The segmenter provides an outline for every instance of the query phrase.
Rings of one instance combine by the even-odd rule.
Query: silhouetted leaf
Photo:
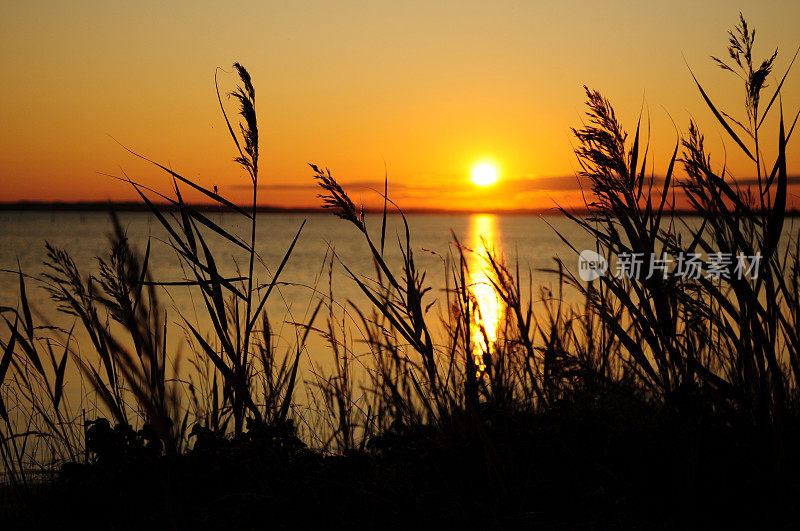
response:
[[[276,272],[267,288],[267,291],[261,299],[255,311],[253,312],[251,321],[247,325],[247,331],[253,330],[259,314],[263,308],[272,290],[276,284],[280,275],[289,259],[297,242],[301,232],[307,221],[308,220],[304,220],[297,232],[292,242],[284,255],[280,264]]]
[[[786,78],[787,78],[789,71],[790,71],[797,56],[800,51],[800,46],[795,53],[780,82],[777,87],[761,117],[758,124],[756,128],[758,130],[761,126],[768,113],[780,92]]]
[[[724,118],[714,105],[690,69],[690,73],[692,76],[705,101],[717,119],[731,137],[740,147],[749,158],[755,163],[755,159],[748,148],[744,144],[728,124]]]
[[[31,312],[26,292],[24,277],[18,262],[19,274],[19,279],[20,301],[23,310],[24,322],[29,339],[33,339],[34,330]]]
[[[54,398],[53,400],[54,408],[57,409],[63,395],[65,368],[66,370],[66,364],[69,351],[69,343],[73,333],[74,325],[69,332],[66,342],[62,358],[55,371],[56,377],[54,385]]]
[[[777,176],[777,188],[774,202],[772,206],[771,215],[768,221],[766,232],[764,257],[763,258],[764,262],[768,261],[777,247],[780,239],[786,213],[787,185],[788,179],[787,175],[785,150],[786,144],[783,115],[781,108],[779,131],[778,148],[779,152],[776,164],[778,169]]]

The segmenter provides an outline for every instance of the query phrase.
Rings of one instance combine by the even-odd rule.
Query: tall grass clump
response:
[[[345,264],[346,270],[371,304],[373,313],[359,309],[361,326],[376,360],[374,388],[399,421],[441,423],[459,411],[468,412],[502,404],[511,409],[542,410],[570,400],[621,388],[689,419],[716,417],[724,424],[774,427],[776,435],[784,430],[788,410],[796,410],[798,361],[797,312],[797,237],[786,230],[787,192],[786,148],[798,116],[786,130],[779,94],[791,64],[768,99],[762,95],[778,55],[774,52],[758,63],[753,57],[755,35],[743,18],[730,34],[729,61],[713,60],[742,79],[745,93],[744,120],[718,109],[696,78],[692,75],[709,110],[738,149],[753,162],[754,186],[739,185],[725,166],[713,169],[697,124],[691,121],[686,138],[678,138],[660,177],[650,170],[649,138],[643,138],[641,117],[632,135],[627,134],[608,99],[586,87],[587,121],[574,131],[581,177],[592,187],[582,216],[561,208],[561,212],[590,234],[598,251],[612,266],[610,273],[591,283],[582,282],[560,259],[554,269],[561,290],[566,282],[585,299],[582,307],[564,308],[561,294],[522,292],[519,268],[508,268],[500,255],[484,250],[491,272],[491,282],[504,307],[499,336],[488,349],[479,342],[481,320],[474,317],[477,305],[465,253],[482,253],[462,247],[454,236],[454,252],[447,264],[445,315],[430,314],[435,299],[416,264],[407,221],[399,241],[402,261],[393,266],[384,255],[385,214],[380,229],[380,246],[372,238],[363,214],[329,172],[311,165],[322,192],[323,205],[363,234],[375,269],[375,278],[359,277]],[[763,127],[770,110],[776,114],[777,155],[767,164],[762,143]],[[676,273],[678,255],[691,260],[702,273],[697,278]],[[638,270],[614,275],[631,256],[640,259]],[[690,216],[676,214],[688,203]]]
[[[456,435],[477,430],[494,414],[541,411],[581,388],[580,376],[594,366],[595,347],[576,348],[573,324],[576,314],[547,290],[535,293],[531,282],[526,289],[521,285],[519,263],[513,270],[484,242],[483,248],[471,249],[461,244],[454,233],[450,252],[443,259],[443,293],[435,295],[424,271],[417,267],[410,229],[405,215],[384,194],[384,200],[397,208],[402,223],[397,242],[400,260],[391,260],[385,251],[386,213],[381,218],[380,241],[369,232],[364,214],[329,171],[310,165],[322,191],[323,206],[353,226],[363,236],[375,272],[372,277],[355,274],[346,261],[337,257],[347,273],[370,304],[366,306],[351,303],[350,313],[373,361],[366,366],[370,381],[366,391],[369,396],[365,431],[374,435],[377,448],[425,426]],[[504,306],[496,337],[491,338],[482,317],[473,272],[480,265],[471,262],[475,255],[483,260],[487,281]],[[346,368],[339,369],[341,379],[346,378]]]
[[[693,73],[693,78],[709,110],[737,148],[751,161],[755,182],[750,186],[740,185],[724,164],[715,169],[704,145],[704,137],[695,121],[689,123],[688,136],[677,141],[662,180],[646,173],[647,144],[642,142],[638,123],[632,141],[621,126],[609,101],[587,87],[587,124],[574,131],[582,176],[590,182],[592,199],[585,204],[589,216],[581,217],[561,210],[594,237],[598,249],[612,264],[642,256],[641,275],[607,275],[588,285],[571,276],[571,283],[586,297],[588,310],[602,322],[604,336],[620,341],[622,359],[651,396],[682,413],[717,413],[733,423],[776,427],[778,432],[797,399],[797,293],[794,282],[798,265],[796,234],[787,233],[787,185],[786,148],[798,116],[786,131],[780,94],[788,69],[763,107],[762,97],[777,56],[776,51],[759,63],[753,58],[755,35],[742,16],[739,24],[730,34],[727,60],[714,58],[715,63],[743,80],[745,96],[744,120],[718,109]],[[703,273],[696,277],[666,274],[664,257],[691,257]],[[777,116],[777,153],[769,163],[763,149],[764,123],[771,109]],[[682,194],[695,217],[676,216],[676,197]],[[679,165],[685,173],[677,177]]]
[[[27,276],[20,269],[17,273],[19,278],[19,305],[15,308],[2,308],[2,317],[8,331],[8,338],[0,343],[3,353],[0,362],[0,456],[3,466],[3,480],[16,487],[40,480],[43,474],[47,475],[60,463],[77,460],[81,457],[83,442],[80,435],[81,415],[76,406],[65,393],[65,377],[73,344],[73,328],[54,337],[49,334],[51,327],[36,320],[27,296]]]
[[[68,251],[47,244],[46,272],[40,277],[31,277],[18,270],[20,293],[18,308],[1,308],[7,332],[0,360],[0,454],[5,474],[13,484],[26,483],[29,472],[52,470],[62,463],[91,461],[114,462],[142,455],[178,454],[186,450],[193,436],[204,439],[243,435],[246,430],[272,439],[295,441],[292,400],[299,379],[301,355],[314,318],[306,325],[298,324],[295,341],[289,352],[279,352],[267,312],[267,304],[300,236],[301,225],[270,278],[261,282],[259,271],[267,268],[256,250],[256,219],[259,183],[259,148],[254,86],[247,70],[238,63],[234,65],[240,86],[226,95],[237,104],[240,123],[231,124],[218,87],[218,101],[236,150],[235,160],[252,184],[252,204],[245,209],[160,164],[134,153],[167,173],[174,194],[162,194],[125,176],[164,231],[166,243],[176,256],[184,278],[152,278],[150,272],[151,240],[142,258],[131,245],[119,220],[114,216],[109,255],[98,258],[97,272],[85,276]],[[26,280],[32,278],[48,292],[57,309],[74,319],[90,347],[74,345],[75,327],[68,330],[34,322],[34,311],[28,302]],[[182,198],[186,188],[202,195],[227,212],[247,221],[247,234],[239,235],[225,229]],[[185,288],[195,293],[213,330],[204,332],[196,309],[178,308],[169,318],[158,293]],[[77,393],[64,393],[70,357],[91,390],[77,395],[80,404],[71,404]],[[186,379],[178,369],[180,335],[188,340],[195,372]],[[183,333],[170,332],[172,319]]]
[[[407,215],[389,197],[385,180],[380,226],[367,226],[370,219],[329,170],[310,164],[323,207],[348,224],[366,247],[363,256],[324,255],[306,320],[281,317],[295,336],[287,348],[277,336],[269,299],[283,283],[304,222],[290,242],[258,242],[259,136],[255,92],[248,70],[234,63],[239,86],[225,95],[216,84],[219,105],[234,147],[234,160],[253,190],[247,207],[134,152],[163,171],[172,191],[161,193],[126,176],[162,231],[162,243],[176,256],[175,278],[153,278],[151,237],[140,255],[115,216],[110,251],[86,274],[67,251],[47,244],[46,273],[35,279],[18,270],[20,303],[14,308],[0,308],[0,456],[4,472],[15,486],[29,485],[34,474],[63,464],[96,465],[102,471],[122,469],[122,463],[166,463],[164,476],[179,477],[190,494],[208,496],[193,486],[198,466],[234,495],[267,492],[257,503],[245,502],[251,512],[276,500],[320,497],[337,516],[345,513],[343,487],[371,494],[385,477],[397,483],[379,492],[394,505],[397,498],[411,506],[432,491],[435,510],[440,502],[459,516],[478,514],[497,524],[510,514],[562,523],[574,496],[582,515],[648,512],[645,522],[701,505],[698,484],[729,505],[762,496],[748,484],[790,478],[798,463],[793,447],[800,432],[800,235],[793,232],[789,216],[787,148],[800,113],[785,122],[781,91],[794,59],[769,93],[778,53],[755,60],[755,33],[742,18],[731,33],[726,57],[713,62],[739,78],[745,88],[740,118],[718,107],[692,72],[700,96],[728,138],[750,163],[755,178],[737,180],[724,164],[713,163],[695,120],[677,137],[663,168],[654,169],[647,128],[640,117],[630,135],[609,100],[586,86],[586,122],[573,129],[581,182],[587,183],[585,214],[561,208],[560,212],[589,235],[610,271],[591,282],[580,279],[575,268],[555,257],[555,266],[532,272],[481,242],[465,246],[455,233],[442,256],[441,282],[432,281],[420,258]],[[75,325],[65,330],[40,322],[28,301],[28,283],[38,282]],[[224,228],[183,196],[200,196],[245,226],[241,232]],[[360,300],[342,301],[334,289],[334,268],[341,266],[357,289]],[[301,360],[312,335],[324,339],[325,356],[316,356],[304,381]],[[179,290],[188,290],[194,307],[167,311],[161,300]],[[501,305],[496,316],[482,315],[486,283]],[[281,260],[268,266],[257,251],[267,245],[281,245]],[[81,395],[66,392],[69,367],[76,367]],[[193,372],[180,374],[182,337]],[[397,234],[389,234],[389,209],[396,210]],[[238,121],[227,112],[224,95],[237,106]],[[360,274],[351,260],[373,265],[369,274]],[[767,155],[765,139],[775,139],[776,153]],[[563,233],[558,236],[577,254],[581,251]],[[327,272],[327,294],[315,288]],[[305,415],[295,397],[306,392]],[[327,358],[327,372],[313,363]],[[79,331],[87,344],[74,345]]]
[[[746,120],[738,120],[716,107],[696,79],[696,84],[709,108],[741,152],[751,161],[756,183],[742,190],[723,165],[715,170],[705,149],[703,136],[696,124],[690,124],[689,135],[683,142],[682,163],[687,177],[680,185],[694,208],[704,214],[702,228],[693,234],[699,245],[707,254],[713,250],[738,256],[757,256],[752,264],[733,263],[732,270],[747,265],[757,268],[755,278],[741,278],[737,274],[724,275],[718,282],[704,278],[686,292],[686,304],[709,321],[719,339],[716,354],[726,384],[720,387],[733,400],[737,413],[761,425],[775,427],[777,437],[784,430],[787,411],[796,409],[798,385],[798,330],[794,323],[798,298],[793,282],[798,266],[797,235],[787,230],[788,179],[786,149],[797,119],[797,114],[787,132],[784,117],[781,90],[795,56],[763,108],[762,97],[777,56],[777,50],[759,63],[753,58],[755,33],[741,16],[740,23],[730,34],[727,60],[713,59],[722,68],[737,75],[744,85]],[[771,161],[764,153],[764,139],[767,134],[762,128],[771,110],[777,119],[777,131],[770,133],[777,141],[777,153]]]
[[[221,406],[215,406],[224,418],[232,419],[234,435],[243,434],[247,417],[257,424],[268,422],[283,424],[287,422],[305,336],[299,337],[294,351],[286,355],[290,358],[278,363],[274,358],[272,331],[266,313],[266,306],[293,251],[302,230],[302,224],[288,247],[272,278],[265,282],[258,282],[257,266],[264,265],[257,251],[256,233],[259,183],[259,142],[255,90],[249,72],[237,62],[234,67],[240,81],[239,86],[226,95],[237,103],[240,122],[234,127],[228,116],[217,84],[217,93],[221,111],[236,149],[235,162],[244,170],[252,186],[252,201],[248,209],[241,208],[214,191],[205,188],[158,163],[150,161],[170,177],[174,190],[172,197],[157,193],[127,178],[168,235],[168,243],[177,256],[187,276],[176,283],[195,289],[199,294],[202,306],[213,327],[211,338],[205,335],[183,314],[181,320],[192,343],[212,363],[221,381]],[[181,190],[183,186],[200,193],[226,211],[244,220],[249,227],[246,235],[235,234],[223,228],[183,200]],[[244,257],[247,266],[242,272],[234,255],[232,264],[224,268],[223,244]],[[167,203],[177,214],[168,215],[151,199],[154,195]],[[254,381],[257,374],[269,383],[259,390]],[[170,286],[176,281],[162,281],[155,285]],[[219,239],[213,243],[208,240],[211,236]]]
[[[82,326],[97,356],[97,363],[91,362],[86,351],[74,356],[81,373],[85,376],[120,430],[132,430],[132,425],[142,424],[140,435],[157,455],[163,447],[168,453],[175,454],[180,451],[187,420],[180,404],[180,392],[175,383],[177,368],[177,351],[167,340],[168,319],[149,273],[150,242],[142,259],[134,252],[117,217],[112,215],[114,231],[108,256],[98,258],[98,272],[85,278],[67,251],[47,244],[47,271],[43,278],[49,282],[45,288],[61,311],[75,318]],[[124,331],[125,338],[112,324]]]

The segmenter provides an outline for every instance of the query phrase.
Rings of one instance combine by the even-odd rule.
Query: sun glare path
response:
[[[472,171],[472,180],[475,185],[480,186],[488,186],[494,184],[498,178],[497,170],[492,164],[486,163],[482,163],[475,166]]]
[[[493,345],[497,339],[497,331],[502,318],[503,309],[499,298],[491,282],[494,274],[486,256],[487,247],[493,253],[500,250],[500,240],[496,228],[496,215],[472,215],[470,222],[470,246],[475,252],[470,256],[469,264],[472,294],[475,300],[472,317],[473,323],[472,341],[475,346],[474,359],[479,375],[487,368],[484,362],[484,354],[491,354]]]

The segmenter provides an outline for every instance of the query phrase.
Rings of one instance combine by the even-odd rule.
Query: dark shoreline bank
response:
[[[0,203],[0,212],[150,212],[150,208],[145,203],[129,202],[24,202]],[[510,216],[543,216],[564,217],[556,208],[546,209],[514,209],[510,210],[494,209],[457,210],[443,209],[426,209],[404,208],[402,212],[406,215],[461,215],[488,214]],[[267,205],[257,207],[257,213],[292,214],[330,214],[330,211],[323,208],[286,208]],[[230,211],[223,206],[207,204],[192,204],[187,206],[201,212],[225,212]],[[664,214],[672,214],[682,217],[703,217],[694,210],[675,210]],[[156,204],[162,211],[177,212],[181,209],[174,204]],[[786,217],[800,217],[800,210],[786,210]],[[569,210],[574,215],[582,216],[590,214],[584,209]],[[382,214],[382,209],[364,208],[366,214]],[[397,211],[389,209],[387,215],[398,215]]]

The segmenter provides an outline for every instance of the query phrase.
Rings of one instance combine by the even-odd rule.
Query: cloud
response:
[[[494,185],[484,188],[476,187],[462,176],[435,176],[410,182],[399,179],[389,180],[388,189],[390,198],[404,209],[422,208],[427,209],[479,210],[486,209],[535,210],[548,209],[558,205],[570,208],[581,208],[584,204],[583,194],[589,194],[591,186],[586,178],[573,175],[557,175],[553,176],[534,176],[500,180]],[[270,183],[259,185],[260,190],[266,193],[265,200],[277,204],[305,207],[319,207],[319,187],[309,178],[306,182]],[[378,208],[382,206],[383,180],[355,180],[341,183],[356,203],[362,203],[368,208]],[[756,178],[743,178],[735,180],[740,188],[757,185]],[[676,189],[676,205],[680,208],[688,206],[682,190]],[[788,177],[789,185],[800,185],[800,175]],[[232,185],[230,189],[240,191],[249,189],[249,185]],[[654,185],[661,186],[664,178],[656,176]]]
[[[489,188],[479,189],[473,186],[471,182],[464,182],[459,179],[438,179],[432,178],[411,184],[397,180],[389,182],[389,192],[415,195],[419,193],[427,194],[433,192],[461,195],[459,191],[466,195],[473,195],[478,189],[485,193],[515,193],[537,191],[575,191],[580,189],[579,183],[585,180],[574,175],[565,176],[529,177],[510,179],[500,179],[496,184]],[[315,182],[310,181],[306,183],[276,183],[260,184],[259,189],[269,191],[317,191],[318,187]],[[382,191],[384,187],[384,180],[363,180],[359,181],[339,181],[347,191],[365,191],[369,190]],[[239,190],[251,189],[250,185],[244,184],[231,185],[230,189]]]

